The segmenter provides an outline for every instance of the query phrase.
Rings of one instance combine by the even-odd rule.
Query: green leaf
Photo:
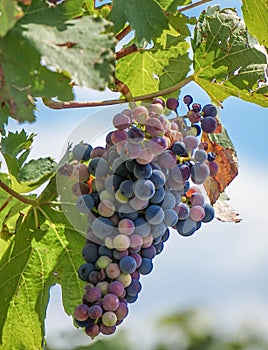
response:
[[[45,157],[47,158],[40,158],[36,160],[32,160],[30,161],[21,168],[18,175],[18,178],[20,182],[36,182],[43,179],[44,175],[46,178],[55,172],[55,168],[57,164],[54,160],[49,157]]]
[[[82,294],[82,284],[77,275],[77,269],[81,263],[81,248],[84,243],[84,238],[69,226],[63,213],[47,203],[39,207],[30,209],[11,243],[2,255],[0,273],[0,343],[3,349],[11,350],[16,349],[42,349],[44,333],[44,321],[49,295],[49,288],[56,283],[62,284],[63,302],[67,313],[72,314],[75,306],[81,302]],[[53,179],[39,200],[54,200],[56,196],[55,182]],[[0,236],[0,246],[4,245]]]
[[[83,6],[86,0],[71,0],[65,1],[61,3],[54,7],[50,6],[46,1],[40,0],[33,0],[20,22],[23,23],[35,23],[42,24],[50,26],[57,26],[62,28],[65,28],[64,22],[66,21],[83,15]]]
[[[84,17],[64,23],[66,27],[64,30],[51,26],[30,23],[23,25],[23,35],[33,42],[40,52],[46,64],[55,68],[56,70],[68,72],[76,84],[96,89],[104,89],[112,79],[114,71],[113,65],[114,59],[114,54],[113,50],[115,43],[113,36],[106,32],[111,23],[101,18]],[[101,66],[105,66],[109,68],[104,73]]]
[[[0,21],[0,37],[1,37],[5,36],[8,31],[15,25],[17,21],[20,17],[19,10],[17,3],[17,1],[13,0],[0,0],[0,14],[1,12]]]
[[[267,22],[268,14],[268,0],[261,0],[257,1],[251,0],[242,0],[243,5],[242,10],[245,22],[250,33],[257,38],[260,43],[268,47],[268,20]]]
[[[230,9],[225,9],[221,11],[218,6],[213,6],[201,15],[195,30],[195,34],[192,43],[194,54],[194,79],[210,96],[212,100],[219,104],[226,98],[231,95],[236,96],[242,99],[264,106],[268,107],[268,86],[266,83],[265,71],[267,66],[267,61],[266,56],[263,52],[259,51],[259,47],[253,39],[249,37],[245,26],[234,10]]]
[[[15,133],[9,132],[7,136],[3,137],[1,143],[1,151],[5,159],[9,172],[12,189],[20,193],[27,193],[37,188],[50,178],[54,174],[56,167],[56,163],[49,157],[30,161],[26,165],[25,163],[30,152],[30,148],[32,144],[35,134],[27,135],[23,128],[20,132],[16,131]]]
[[[49,98],[54,97],[68,100],[73,97],[70,84],[70,78],[61,73],[53,72],[40,65],[41,56],[35,48],[30,40],[23,36],[23,32],[20,28],[16,27],[9,31],[7,35],[0,40],[0,74],[1,78],[0,91],[0,114],[6,117],[6,113],[21,122],[26,121],[33,121],[35,117],[33,113],[35,108],[35,104],[34,97],[40,96]]]
[[[29,204],[20,201],[16,198],[7,192],[2,188],[2,184],[6,184],[9,188],[11,184],[8,174],[0,173],[0,234],[4,235],[8,238],[11,238],[13,233],[15,233],[18,226],[21,220],[26,213],[29,209]],[[35,195],[31,195],[26,197],[26,198],[31,200],[35,199]]]
[[[186,5],[192,2],[189,0],[157,0],[157,1],[162,8],[169,13],[169,12],[174,13],[176,12],[178,7]]]
[[[114,29],[115,33],[119,32],[124,26],[128,22],[133,30],[135,30],[135,35],[138,42],[144,41],[144,40],[149,42],[154,38],[159,37],[164,29],[168,27],[168,19],[164,14],[161,8],[157,2],[153,0],[131,0],[127,1],[121,0],[114,0],[112,10],[109,17],[114,23]]]
[[[138,95],[151,93],[170,87],[174,85],[186,77],[191,62],[186,54],[189,47],[185,41],[180,41],[176,46],[160,47],[160,45],[156,45],[156,47],[149,50],[139,50],[139,52],[134,53],[119,60],[117,70],[117,77],[127,85],[134,96]]]

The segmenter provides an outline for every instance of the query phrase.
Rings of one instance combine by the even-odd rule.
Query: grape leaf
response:
[[[168,13],[171,12],[171,13],[175,13],[176,12],[178,7],[181,6],[186,5],[192,2],[189,0],[157,0],[157,1],[162,8]]]
[[[220,10],[218,6],[213,6],[201,14],[196,27],[194,37],[192,44],[194,55],[194,79],[210,96],[213,101],[219,104],[226,98],[231,95],[236,96],[242,99],[264,106],[268,107],[268,86],[266,80],[265,72],[267,65],[267,59],[265,53],[261,52],[255,41],[249,36],[245,26],[234,10],[230,9]]]
[[[21,23],[33,23],[42,24],[50,26],[56,26],[62,29],[66,28],[64,22],[71,19],[76,18],[83,15],[83,6],[86,0],[72,0],[64,1],[60,3],[55,6],[50,6],[46,1],[40,0],[33,0],[24,15],[20,22]]]
[[[31,160],[23,166],[20,170],[18,174],[18,178],[20,182],[36,182],[43,178],[45,176],[46,178],[55,172],[55,168],[57,164],[54,160],[49,157],[45,157],[47,158],[40,158],[36,160],[35,159]]]
[[[10,238],[16,231],[17,226],[23,216],[29,209],[29,204],[20,201],[16,198],[7,192],[2,188],[3,184],[4,184],[10,187],[10,180],[8,175],[0,172],[0,233],[4,235],[5,233],[7,238]],[[25,198],[33,200],[35,197],[35,195],[30,195]]]
[[[32,160],[25,164],[25,163],[30,152],[30,148],[32,144],[35,134],[27,135],[24,129],[19,132],[14,132],[16,133],[9,132],[7,136],[3,137],[1,141],[1,151],[5,159],[9,172],[12,189],[20,193],[27,193],[37,188],[51,177],[55,173],[56,163],[50,158],[41,158],[37,160]]]
[[[243,5],[242,8],[243,16],[246,23],[248,29],[251,34],[257,38],[260,43],[268,47],[268,20],[267,22],[268,14],[268,0],[261,0],[257,1],[251,0],[242,0]]]
[[[42,207],[31,208],[24,219],[12,242],[2,255],[0,273],[0,292],[1,296],[0,305],[0,342],[3,348],[8,350],[19,349],[42,349],[44,330],[44,321],[49,295],[49,287],[56,283],[62,283],[63,300],[66,312],[72,314],[75,306],[82,301],[82,284],[77,277],[77,269],[81,262],[81,250],[84,240],[73,228],[69,226],[63,213],[47,204],[43,204]],[[56,194],[55,180],[52,180],[44,194],[40,196],[39,201],[55,200]]]
[[[83,17],[78,19],[65,22],[66,29],[62,30],[52,26],[48,26],[31,23],[23,25],[23,35],[32,41],[41,53],[43,59],[47,65],[55,68],[56,70],[68,72],[76,84],[96,89],[104,89],[108,82],[112,81],[114,56],[113,50],[115,43],[114,39],[110,34],[105,32],[109,26],[109,22],[101,18]],[[101,70],[102,66],[110,67],[105,71]]]
[[[0,19],[0,37],[1,37],[5,36],[8,31],[15,25],[17,21],[22,15],[22,13],[17,5],[17,1],[11,0],[0,0],[0,14],[1,12]]]
[[[41,56],[29,40],[23,37],[23,31],[16,27],[9,31],[7,35],[0,40],[0,74],[1,78],[0,87],[0,115],[6,116],[6,113],[19,121],[33,121],[35,105],[34,97],[41,96],[49,98],[53,97],[57,97],[61,99],[70,99],[73,97],[70,84],[70,78],[61,73],[53,72],[40,65]]]
[[[149,50],[140,50],[137,52],[120,59],[117,65],[117,77],[127,85],[134,96],[159,91],[160,87],[162,89],[170,87],[177,83],[186,77],[191,62],[188,57],[187,53],[189,46],[185,41],[180,41],[176,46],[172,46],[157,48],[153,48]]]
[[[133,30],[135,30],[135,35],[138,42],[144,41],[144,40],[149,42],[154,38],[159,37],[164,29],[168,27],[168,19],[164,14],[161,8],[157,2],[153,0],[131,0],[127,1],[121,0],[114,0],[112,10],[109,17],[114,24],[114,32],[117,33],[128,22]]]
[[[217,156],[216,161],[218,165],[218,173],[213,177],[209,176],[204,184],[205,189],[212,204],[216,204],[221,194],[225,189],[233,180],[238,174],[238,161],[237,157],[236,152],[227,132],[225,128],[221,124],[219,133],[208,134],[204,133],[202,135],[202,142],[208,143],[208,152],[214,152]],[[220,211],[220,209],[218,213],[218,218],[221,219],[221,212],[223,215],[224,210]],[[224,220],[222,217],[222,221],[226,221],[226,216]],[[233,219],[233,216],[229,216],[229,218]],[[223,203],[221,200],[221,206]],[[220,205],[218,203],[218,208]]]

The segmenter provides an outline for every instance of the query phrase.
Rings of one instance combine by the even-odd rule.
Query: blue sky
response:
[[[236,148],[240,163],[239,175],[226,190],[231,199],[231,205],[240,213],[243,220],[240,224],[232,224],[222,223],[216,220],[202,227],[198,234],[188,238],[180,237],[174,230],[163,253],[156,258],[153,273],[142,278],[143,288],[138,301],[130,306],[130,314],[120,328],[130,331],[130,337],[134,342],[137,335],[147,345],[155,339],[155,330],[153,322],[162,315],[177,309],[196,306],[211,314],[216,325],[231,330],[242,320],[249,323],[254,319],[254,324],[268,332],[267,314],[268,310],[268,285],[267,274],[268,270],[267,207],[268,189],[267,184],[268,164],[267,141],[268,126],[266,119],[268,115],[267,109],[231,97],[224,101],[220,116]],[[121,107],[83,109],[56,111],[51,110],[38,103],[37,122],[23,125],[28,132],[38,133],[31,155],[34,158],[51,155],[58,160],[63,152],[68,139],[74,139],[74,130],[84,121],[88,126],[88,142],[95,136],[94,130],[101,125],[108,128],[112,115]],[[60,305],[60,287],[52,287],[46,325],[48,341],[57,342],[57,349],[71,349],[75,341],[86,344],[89,339],[78,330],[76,340],[70,340],[69,346],[61,343],[60,334],[73,328],[71,319],[65,315]],[[110,92],[98,92],[86,89],[76,89],[77,100],[103,100],[111,97]],[[196,84],[192,83],[183,89],[182,94],[191,94],[196,102],[209,103],[208,97]],[[239,10],[240,1],[226,1],[219,2],[226,7],[236,5]],[[13,130],[21,128],[16,122],[11,121],[9,128]],[[195,16],[199,9],[186,14]],[[96,124],[96,119],[102,122]],[[160,337],[162,332],[157,331]],[[218,3],[214,0],[211,4]]]

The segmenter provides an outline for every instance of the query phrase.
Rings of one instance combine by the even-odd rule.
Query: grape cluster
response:
[[[206,202],[199,185],[203,184],[208,176],[214,176],[218,170],[215,153],[207,152],[207,145],[198,141],[201,130],[208,132],[211,128],[204,127],[204,120],[212,118],[216,121],[215,107],[211,105],[204,106],[202,110],[200,105],[193,104],[191,111],[189,106],[193,102],[191,96],[187,95],[183,99],[189,110],[186,117],[177,117],[170,120],[162,114],[166,106],[162,99],[155,99],[149,107],[141,105],[132,110],[126,109],[112,117],[114,129],[106,137],[106,147],[93,147],[86,143],[77,144],[72,151],[73,161],[70,170],[76,180],[71,190],[76,199],[76,209],[88,217],[87,241],[81,252],[85,261],[78,270],[79,278],[86,282],[85,291],[82,302],[74,311],[74,317],[78,326],[85,328],[86,334],[93,338],[99,334],[112,334],[128,314],[128,304],[135,302],[142,287],[139,276],[149,274],[153,268],[153,260],[156,255],[160,254],[170,234],[170,226],[183,236],[190,236],[201,227],[202,223],[206,223],[214,219],[214,208]],[[176,110],[179,102],[169,98],[166,103],[169,109]],[[191,122],[188,126],[187,119]]]

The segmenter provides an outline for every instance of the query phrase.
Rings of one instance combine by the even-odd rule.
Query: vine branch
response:
[[[56,101],[49,99],[43,98],[43,103],[48,107],[54,109],[62,109],[75,108],[94,107],[98,107],[112,105],[121,104],[129,102],[127,98],[121,99],[108,100],[95,102],[87,102],[69,101],[71,102],[63,101]],[[186,85],[193,80],[193,75],[190,75],[180,82],[172,87],[155,92],[144,95],[136,96],[131,99],[132,102],[142,101],[151,99],[159,96],[163,96],[171,93],[181,88]]]
[[[123,30],[116,35],[116,39],[119,41],[123,39],[126,35],[130,33],[131,29],[130,25],[127,25]]]
[[[178,12],[183,12],[191,9],[201,5],[212,1],[213,0],[201,0],[195,3],[190,4],[178,10]]]
[[[17,192],[12,189],[0,180],[0,186],[2,189],[13,197],[26,204],[35,206],[37,203],[36,201],[26,198]]]
[[[117,52],[116,53],[116,60],[117,60],[126,56],[130,54],[138,51],[138,46],[137,48],[136,44],[133,44],[127,47],[123,48]]]

